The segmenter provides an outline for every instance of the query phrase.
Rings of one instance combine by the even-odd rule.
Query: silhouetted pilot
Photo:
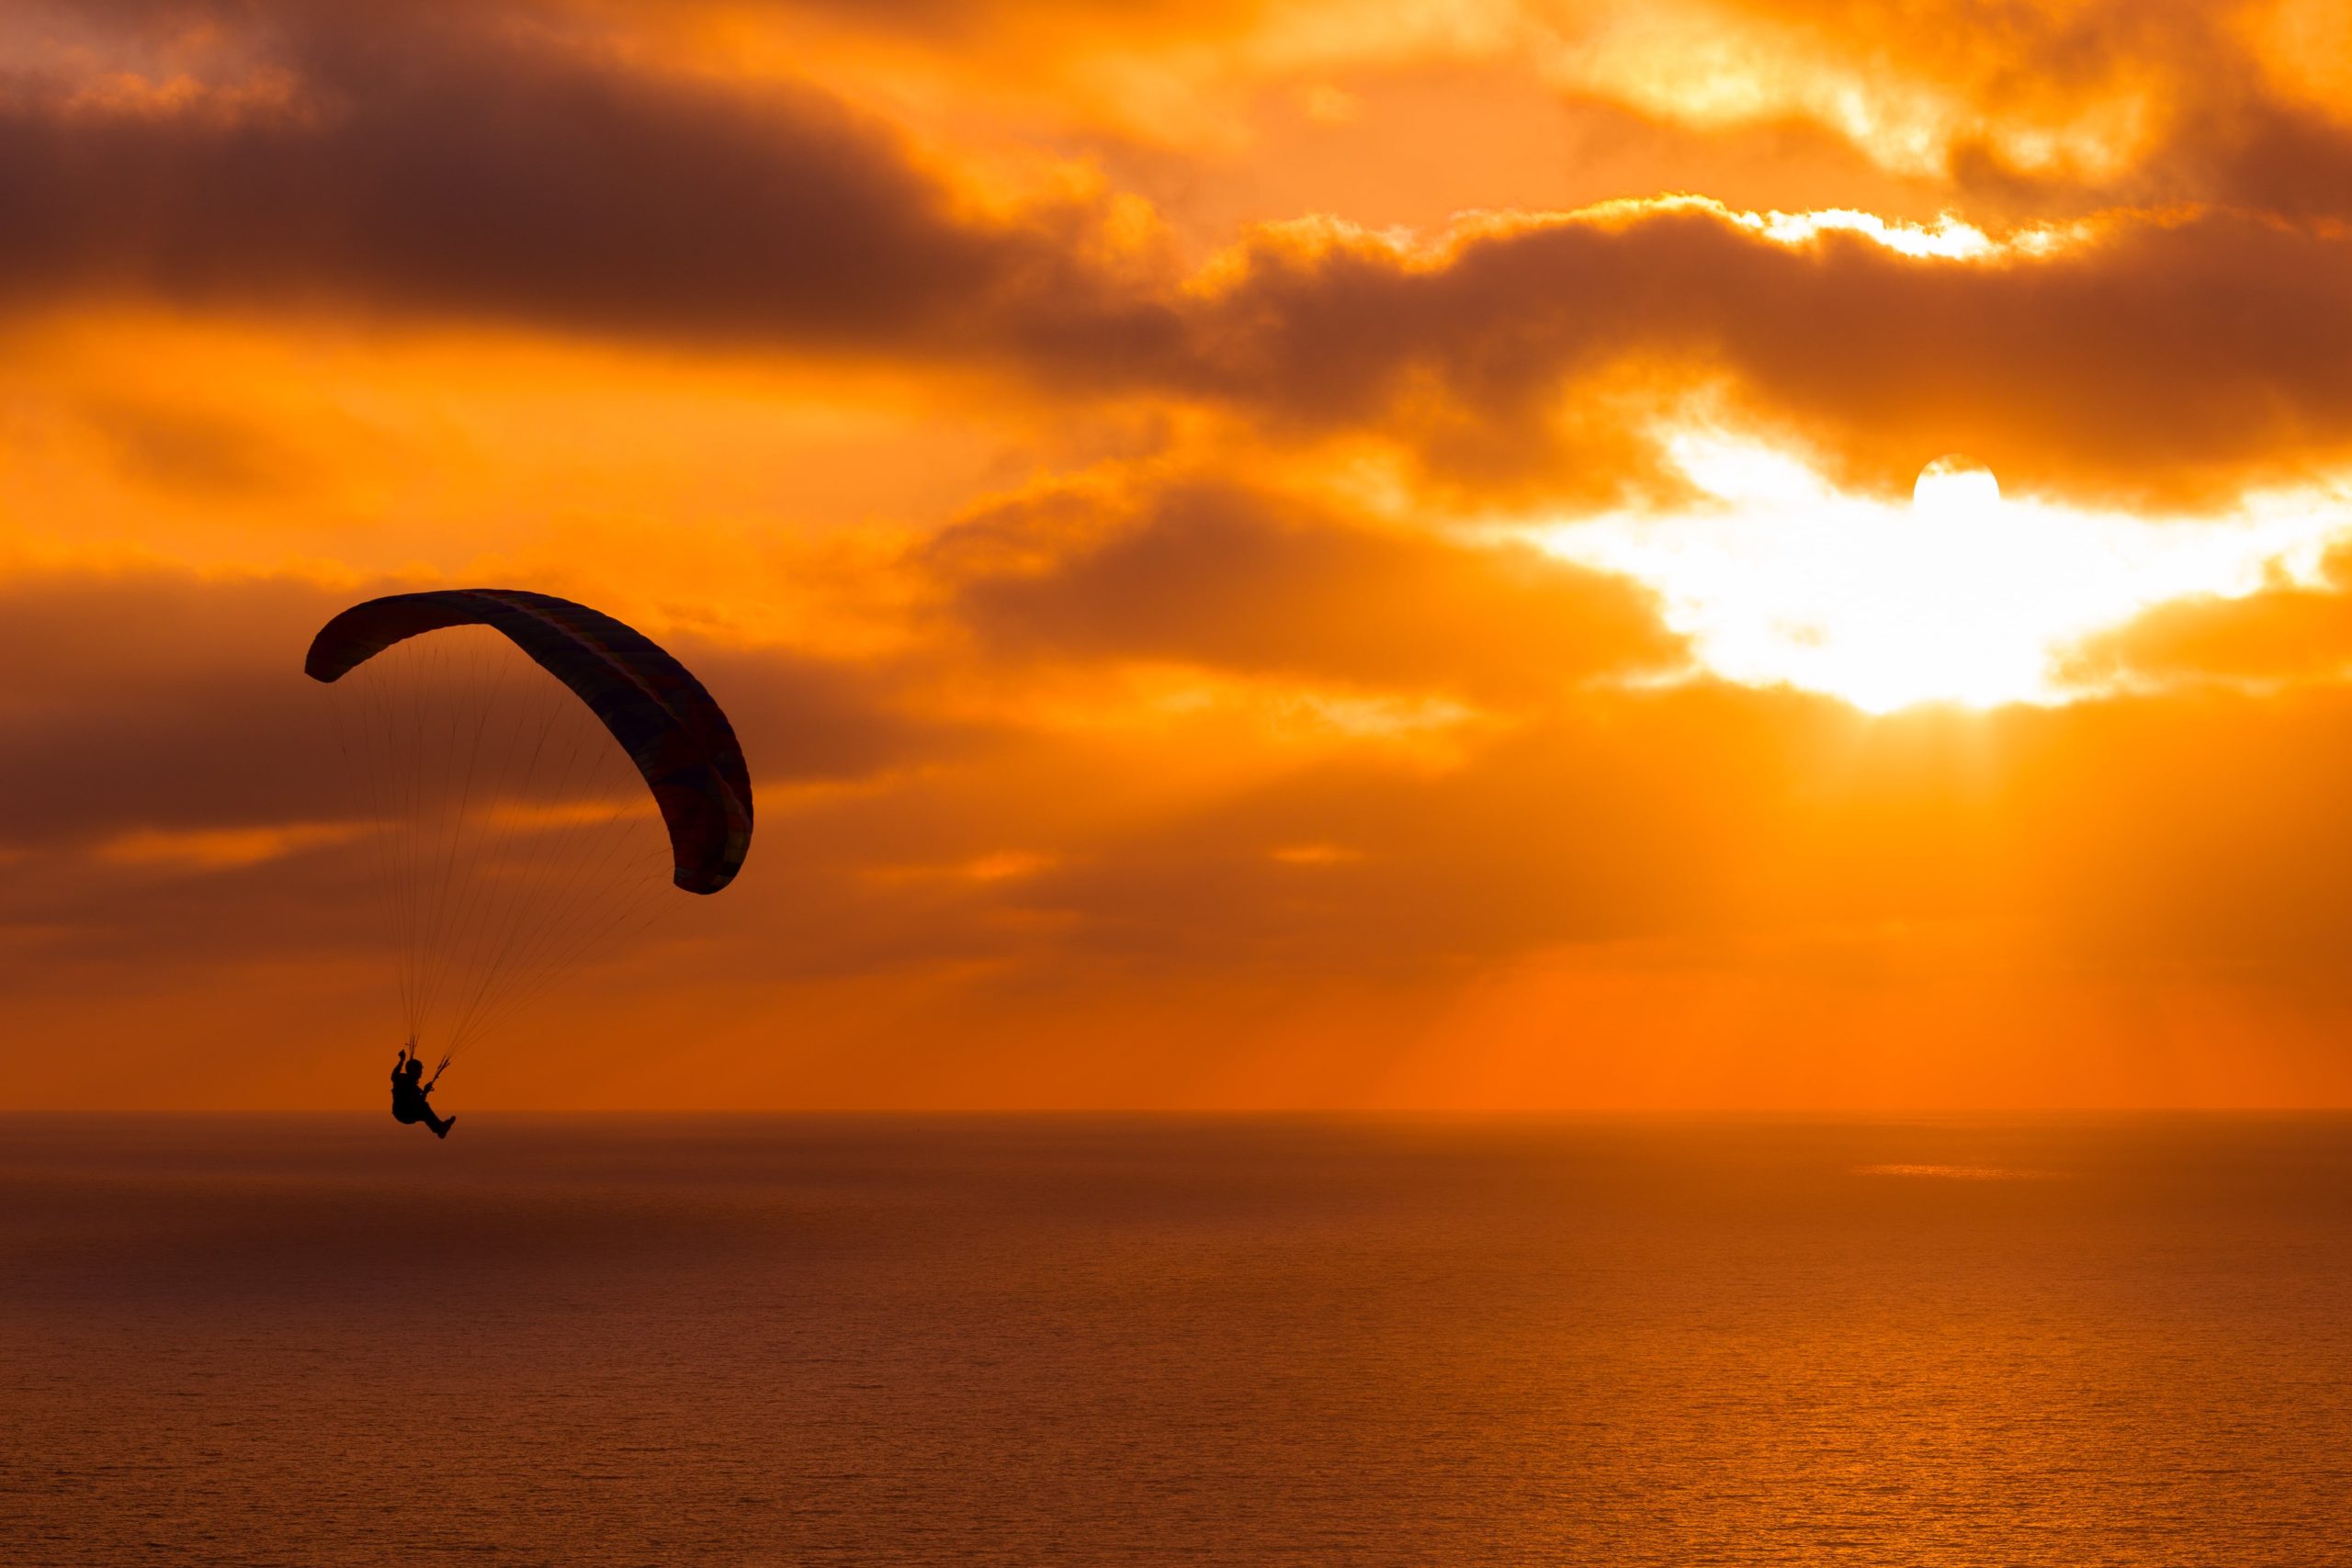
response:
[[[411,1054],[411,1048],[402,1048],[391,1076],[392,1116],[401,1124],[426,1123],[437,1137],[446,1137],[455,1120],[454,1115],[445,1118],[437,1117],[427,1100],[433,1085],[422,1082],[423,1066],[420,1058]]]

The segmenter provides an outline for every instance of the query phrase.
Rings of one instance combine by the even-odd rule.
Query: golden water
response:
[[[467,1113],[447,1145],[382,1118],[0,1118],[0,1560],[9,1563],[832,1563],[2320,1564],[2352,1562],[2352,1121],[2253,1119],[1826,1123],[1709,1121],[1558,1123],[1124,1119],[554,1119]]]

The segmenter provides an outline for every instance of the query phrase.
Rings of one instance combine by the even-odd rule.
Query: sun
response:
[[[2013,703],[2055,704],[2094,694],[2066,684],[2060,671],[2071,646],[2165,600],[2194,594],[2235,595],[2256,591],[2269,572],[2311,581],[2324,547],[2347,531],[2342,508],[2321,500],[2264,502],[2232,518],[2185,520],[2084,511],[2030,498],[2006,499],[1991,468],[1958,452],[1933,458],[1919,470],[1908,505],[1840,490],[1794,456],[1713,430],[1668,435],[1664,446],[1703,500],[1674,515],[1621,514],[1523,530],[1554,555],[1634,578],[1657,592],[1668,626],[1688,638],[1704,671],[1744,684],[1792,686],[1834,696],[1875,714],[1933,702],[1984,708]]]
[[[1991,468],[1975,458],[1955,452],[1933,459],[1921,469],[1913,488],[1913,509],[1919,517],[1942,523],[1988,515],[2001,502],[2000,487]]]

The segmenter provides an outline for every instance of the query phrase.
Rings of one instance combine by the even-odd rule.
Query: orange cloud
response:
[[[2343,591],[2346,562],[2340,549],[2327,559],[2329,581],[2314,586],[2278,581],[2257,592],[2236,598],[2196,597],[2159,605],[2112,632],[2082,644],[2071,656],[2071,671],[2078,680],[2150,684],[2337,682],[2352,671],[2352,601]]]
[[[1098,507],[1085,493],[1048,494],[989,509],[941,533],[923,557],[950,583],[960,616],[997,652],[1032,651],[1063,658],[1181,660],[1249,671],[1342,681],[1381,690],[1450,690],[1471,699],[1533,694],[1591,679],[1671,671],[1684,657],[1645,595],[1621,580],[1554,561],[1522,547],[1483,547],[1342,522],[1306,504],[1209,484],[1115,498]]]
[[[39,89],[0,102],[0,294],[24,313],[126,297],[194,310],[324,310],[923,367],[936,376],[984,370],[1047,400],[1102,394],[1228,410],[1304,436],[1369,433],[1411,450],[1429,481],[1516,496],[1617,499],[1661,483],[1644,430],[1679,397],[1727,391],[1752,418],[1818,445],[1872,488],[1891,488],[1935,452],[1961,446],[2030,489],[2211,503],[2239,487],[2341,460],[2347,442],[2346,241],[2306,194],[2262,186],[2271,164],[2326,183],[2342,131],[2278,99],[2213,116],[2247,134],[2183,156],[2237,170],[2207,189],[2108,183],[2091,195],[2175,205],[2071,212],[2057,228],[1890,227],[1874,215],[1767,220],[1704,202],[1634,199],[1564,215],[1505,214],[1401,239],[1328,219],[1255,229],[1227,255],[1187,278],[1126,194],[1080,183],[998,200],[886,118],[796,81],[721,77],[434,13],[280,21],[277,48],[301,85],[305,113],[74,107]],[[194,487],[299,469],[300,457],[150,400],[100,408],[124,463]],[[2171,10],[2162,25],[2100,11],[2026,37],[2056,92],[2116,39],[2154,62],[2206,41],[2206,29]],[[1834,54],[1845,21],[1809,14],[1770,25]]]
[[[1210,386],[1307,428],[1389,426],[1442,459],[1453,422],[1475,423],[1539,472],[1567,462],[1553,434],[1588,389],[1643,374],[1701,388],[1728,377],[1734,398],[1755,417],[1800,434],[1876,488],[1907,487],[1924,455],[1957,447],[1978,455],[2011,481],[2035,491],[2210,501],[2254,480],[2342,458],[2352,426],[2352,378],[2346,378],[2345,240],[2226,214],[2111,216],[2080,238],[1971,258],[1918,257],[1832,229],[1791,244],[1703,206],[1672,201],[1476,229],[1444,248],[1426,251],[1331,227],[1261,233],[1219,269],[1193,332]]]
[[[0,1032],[84,1043],[9,1075],[10,1103],[314,1103],[368,1092],[342,1066],[387,1030],[366,869],[298,653],[332,608],[382,587],[515,580],[610,605],[678,649],[732,711],[760,783],[760,839],[747,876],[719,900],[677,900],[645,943],[583,975],[470,1070],[471,1103],[1226,1106],[2329,1103],[2352,1094],[2343,797],[2352,767],[2341,574],[2161,605],[2076,650],[2071,703],[1865,716],[1833,699],[1706,675],[1641,585],[1499,540],[1699,507],[1729,527],[1786,524],[1667,460],[1697,423],[1867,498],[1955,447],[1991,462],[2012,494],[2102,500],[2116,528],[2197,527],[2154,507],[2247,508],[2252,485],[2326,479],[2352,457],[2346,131],[2324,7],[1768,4],[1521,6],[498,5],[341,8],[119,0],[0,24]],[[179,1055],[233,1041],[248,1052],[190,1091]],[[2328,535],[2326,483],[2308,483],[2306,543]]]
[[[913,1081],[924,1104],[1687,1104],[2223,1101],[2340,1093],[2347,1068],[2322,1033],[2352,1009],[2337,957],[2352,932],[2340,799],[2352,775],[2352,699],[2340,685],[2268,698],[2198,690],[1974,716],[1928,710],[1872,720],[1830,700],[1722,686],[1498,685],[1513,722],[1465,734],[1441,766],[1341,738],[1306,745],[1195,711],[1148,733],[1004,717],[981,734],[946,721],[957,682],[696,646],[687,655],[733,708],[764,793],[755,865],[722,900],[682,900],[647,945],[580,979],[486,1056],[474,1081],[489,1098],[546,1102],[544,1037],[615,1060],[619,1089],[650,1103],[899,1103]],[[331,834],[333,780],[307,763],[292,661],[321,589],[175,578],[14,581],[7,669],[37,647],[56,682],[1,715],[16,856],[0,905],[0,967],[12,1028],[78,1020],[113,1076],[141,1060],[142,997],[304,1039],[275,1095],[372,1028],[364,863]],[[20,1103],[84,1103],[108,1091],[72,1059],[14,1078]],[[2170,1007],[2218,1021],[2151,1061],[2150,1010]],[[952,634],[1024,690],[1026,649],[998,648],[977,621]],[[639,1080],[619,1066],[659,1017],[664,1071]],[[1355,592],[1345,577],[1292,591],[1329,615]],[[2227,1055],[2260,1020],[2262,1071],[2231,1075]],[[1057,657],[1120,659],[1118,645],[1078,642]]]
[[[291,824],[278,827],[167,832],[149,829],[129,831],[102,842],[96,851],[98,860],[121,866],[156,866],[198,872],[244,868],[308,850],[348,840],[361,830],[352,824]]]

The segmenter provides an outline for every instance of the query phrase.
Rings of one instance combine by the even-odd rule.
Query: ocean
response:
[[[0,1562],[272,1564],[1815,1564],[2291,1565],[2352,1563],[2352,1120],[2337,1117],[1509,1120],[1121,1117],[555,1117],[467,1111],[446,1145],[381,1116],[0,1117]]]

